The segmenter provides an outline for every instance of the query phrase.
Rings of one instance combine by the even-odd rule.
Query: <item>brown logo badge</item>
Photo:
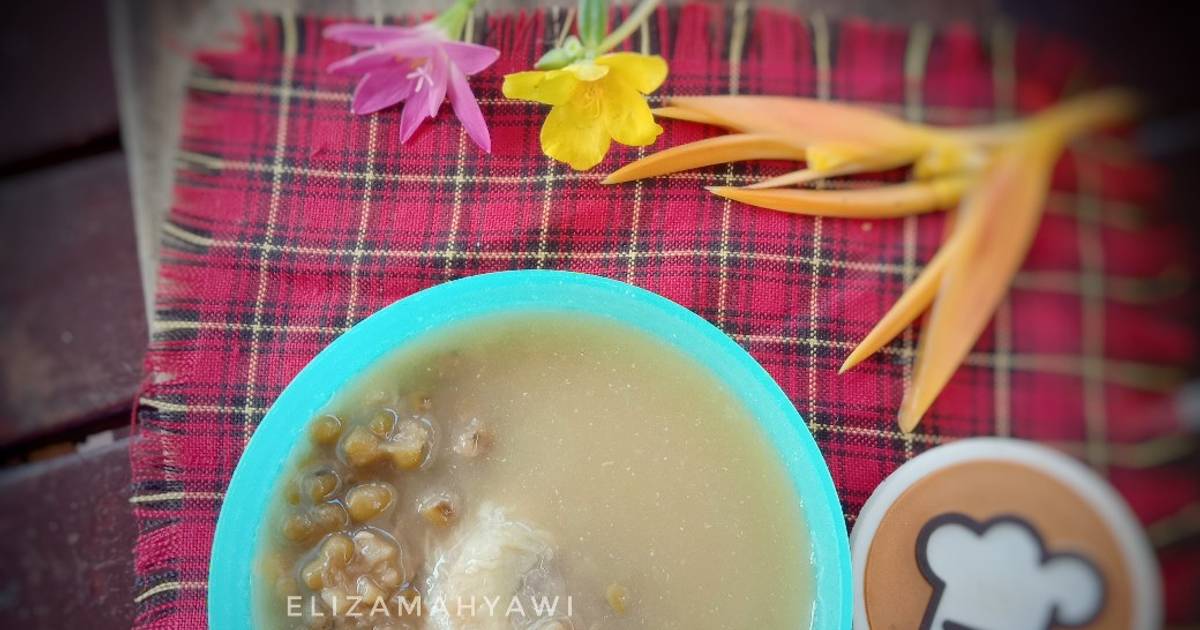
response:
[[[1123,501],[1103,480],[1079,463],[1055,451],[1028,442],[995,438],[976,438],[940,446],[908,462],[885,480],[862,508],[851,536],[855,581],[855,628],[916,628],[935,630],[1047,630],[1058,628],[1154,630],[1160,626],[1161,598],[1157,567],[1141,529]]]

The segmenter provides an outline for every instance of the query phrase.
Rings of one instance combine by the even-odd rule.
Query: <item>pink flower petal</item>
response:
[[[430,117],[429,113],[428,98],[431,91],[427,83],[408,98],[401,114],[400,127],[400,138],[402,143],[407,142],[425,119]]]
[[[331,64],[326,70],[331,73],[342,75],[351,75],[362,74],[388,66],[396,64],[400,59],[406,59],[428,57],[436,50],[436,44],[427,40],[415,39],[399,40],[349,56]]]
[[[467,81],[466,75],[456,66],[451,64],[449,68],[448,95],[455,114],[472,140],[486,153],[490,153],[490,133],[476,99]]]
[[[372,25],[350,23],[332,25],[323,30],[323,34],[325,38],[346,43],[357,46],[372,46],[400,39],[415,37],[427,37],[430,29],[421,27],[376,26]]]
[[[466,75],[473,75],[485,69],[497,60],[500,54],[497,49],[475,44],[461,42],[447,41],[441,45],[453,63]]]
[[[385,68],[367,73],[359,83],[355,91],[351,108],[352,112],[359,115],[372,113],[391,106],[402,101],[412,93],[414,81],[407,77],[408,71],[402,68]]]
[[[428,112],[430,117],[435,117],[446,97],[447,89],[449,61],[445,53],[439,50],[432,57],[429,63],[430,81],[428,101]]]

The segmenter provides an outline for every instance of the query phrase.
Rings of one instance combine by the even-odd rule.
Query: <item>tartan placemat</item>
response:
[[[842,360],[928,260],[941,238],[941,216],[885,221],[824,220],[754,209],[711,196],[701,185],[745,182],[782,171],[786,164],[740,164],[606,188],[598,179],[645,151],[618,145],[595,171],[579,174],[542,156],[537,138],[545,107],[502,99],[502,74],[529,68],[561,33],[566,10],[473,18],[468,38],[501,49],[500,61],[472,80],[492,132],[494,154],[479,153],[447,110],[401,146],[397,109],[357,118],[347,111],[353,80],[324,73],[349,47],[321,40],[322,19],[291,16],[249,16],[241,49],[200,54],[189,84],[173,207],[164,228],[159,294],[133,456],[137,544],[138,628],[203,627],[209,548],[224,489],[247,440],[276,395],[311,357],[356,321],[414,291],[464,275],[518,268],[554,268],[604,275],[645,287],[696,311],[744,345],[780,383],[807,421],[829,464],[849,521],[880,480],[913,455],[958,436],[1007,435],[1047,442],[1082,458],[1116,485],[1160,544],[1171,621],[1199,619],[1200,549],[1194,537],[1200,488],[1194,459],[1176,454],[1189,442],[1168,398],[1196,348],[1174,278],[1187,245],[1158,211],[1159,174],[1118,138],[1089,139],[1060,160],[1044,224],[1009,298],[916,434],[900,434],[894,419],[911,366],[917,333],[910,331],[847,376],[835,374]],[[885,27],[859,20],[836,22],[764,8],[694,4],[659,10],[626,46],[667,56],[672,74],[652,102],[673,94],[746,93],[790,94],[869,102],[915,119],[946,123],[985,122],[1042,108],[1090,77],[1085,54],[1059,40],[1007,26]],[[668,121],[656,147],[672,146],[717,132],[695,124]]]

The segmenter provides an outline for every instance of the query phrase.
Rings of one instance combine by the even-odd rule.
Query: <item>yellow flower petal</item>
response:
[[[575,73],[562,70],[551,71],[529,71],[505,75],[502,91],[506,98],[533,101],[551,105],[559,105],[569,100],[580,82]]]
[[[601,84],[602,107],[604,122],[608,133],[619,143],[632,146],[645,146],[653,143],[664,130],[655,122],[653,114],[643,96],[623,81],[608,79]]]
[[[609,67],[589,62],[573,63],[562,70],[570,73],[580,80],[590,82],[599,80],[609,74]]]
[[[568,164],[576,170],[588,170],[600,162],[609,150],[610,137],[599,108],[598,95],[593,85],[577,92],[574,98],[565,103],[552,108],[542,127],[540,137],[543,152],[550,157]]]
[[[648,94],[656,90],[666,79],[669,70],[665,59],[657,55],[649,55],[627,52],[602,55],[595,60],[596,65],[606,66],[612,69],[613,73],[632,87],[643,94]]]

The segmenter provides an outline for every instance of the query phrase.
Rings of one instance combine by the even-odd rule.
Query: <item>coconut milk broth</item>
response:
[[[812,608],[810,554],[803,516],[786,470],[744,407],[706,370],[676,350],[632,328],[592,317],[526,314],[475,321],[430,338],[387,358],[334,400],[328,409],[349,427],[365,422],[381,408],[403,406],[417,390],[427,405],[434,432],[428,465],[417,471],[378,469],[374,475],[395,485],[398,497],[389,513],[375,527],[395,533],[406,567],[419,587],[440,548],[455,537],[454,527],[430,528],[416,513],[416,506],[432,491],[454,497],[457,520],[468,523],[483,503],[501,506],[509,517],[547,532],[554,541],[554,561],[569,594],[576,628],[648,629],[757,628],[809,628]],[[487,424],[491,447],[472,459],[454,453],[453,442],[473,418]],[[269,575],[295,573],[294,551],[276,535]],[[606,589],[617,583],[627,594],[621,615],[606,598]],[[300,457],[298,472],[320,463],[321,456]]]

